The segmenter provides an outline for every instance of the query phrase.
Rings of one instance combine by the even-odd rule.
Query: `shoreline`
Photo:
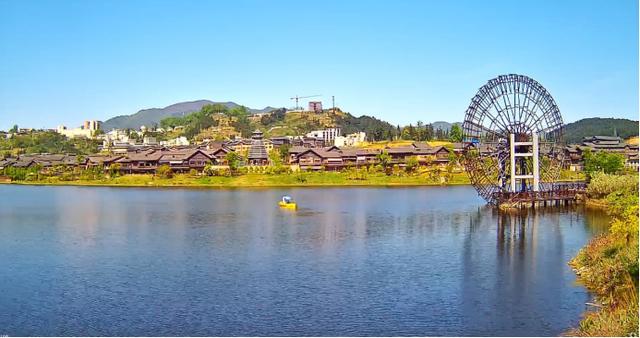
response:
[[[57,176],[43,177],[21,180],[6,180],[0,184],[43,186],[132,187],[223,189],[292,188],[317,187],[407,187],[467,185],[471,183],[465,173],[454,174],[447,179],[436,179],[422,175],[396,175],[372,174],[364,178],[356,177],[343,173],[325,172],[321,173],[312,172],[302,175],[253,173],[234,176],[193,176],[189,174],[175,174],[171,177],[160,177],[152,174],[126,175],[111,177],[80,177],[64,180]]]
[[[133,188],[182,188],[204,189],[225,190],[248,189],[258,189],[263,188],[267,189],[276,188],[336,188],[340,187],[349,188],[364,188],[368,187],[375,188],[397,188],[410,187],[414,188],[423,187],[440,187],[463,186],[471,186],[471,183],[453,183],[441,184],[419,183],[394,183],[342,184],[326,183],[294,184],[276,184],[240,185],[236,186],[230,185],[208,184],[130,184],[108,183],[74,182],[66,182],[62,183],[54,182],[0,182],[1,185],[38,186],[66,186],[89,187],[110,187]]]

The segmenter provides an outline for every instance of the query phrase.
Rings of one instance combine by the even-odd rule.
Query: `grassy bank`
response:
[[[24,184],[57,185],[115,186],[145,186],[168,187],[178,186],[191,187],[232,188],[251,187],[287,187],[310,186],[410,186],[433,185],[462,185],[470,183],[466,173],[458,173],[450,174],[444,181],[439,177],[435,178],[429,175],[418,174],[412,175],[386,175],[382,173],[363,175],[355,175],[351,173],[335,172],[303,172],[305,173],[282,174],[259,174],[255,173],[236,176],[197,176],[186,174],[177,174],[170,178],[162,178],[155,175],[126,175],[112,178],[104,177],[93,179],[83,179],[61,180],[61,177],[45,177],[37,179],[16,181],[11,183]]]
[[[579,281],[591,292],[595,295],[594,309],[586,313],[578,328],[573,330],[568,334],[582,336],[638,336],[638,175],[619,176],[600,174],[594,176],[588,188],[588,195],[592,204],[600,208],[604,206],[612,218],[608,232],[595,238],[582,249],[570,263],[579,277]]]

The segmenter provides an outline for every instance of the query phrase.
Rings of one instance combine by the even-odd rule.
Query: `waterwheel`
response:
[[[499,76],[490,80],[478,90],[467,109],[463,125],[463,139],[466,144],[464,164],[471,181],[477,191],[488,203],[496,205],[508,199],[553,190],[554,182],[558,181],[564,160],[563,145],[563,120],[556,102],[546,89],[534,79],[523,75],[510,74]]]

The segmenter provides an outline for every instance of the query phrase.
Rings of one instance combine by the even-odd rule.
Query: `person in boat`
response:
[[[291,197],[286,195],[284,197],[283,195],[282,202],[286,204],[291,204],[293,201]]]

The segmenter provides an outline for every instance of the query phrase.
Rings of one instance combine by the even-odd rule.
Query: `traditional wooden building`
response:
[[[191,170],[202,171],[207,164],[212,164],[213,162],[211,156],[201,149],[186,149],[182,150],[164,151],[158,161],[158,165],[169,165],[174,172],[187,172]]]
[[[123,173],[135,174],[133,173],[154,173],[159,165],[159,160],[162,156],[162,151],[150,150],[152,151],[134,152],[127,153],[127,155],[114,162],[120,164],[120,171]]]
[[[268,153],[263,141],[263,133],[259,130],[257,130],[252,133],[252,142],[248,152],[247,160],[249,165],[264,166],[269,164],[269,160]]]
[[[343,166],[342,154],[337,151],[329,151],[319,148],[311,148],[297,155],[297,163],[300,167],[300,169],[307,170],[340,170]]]

